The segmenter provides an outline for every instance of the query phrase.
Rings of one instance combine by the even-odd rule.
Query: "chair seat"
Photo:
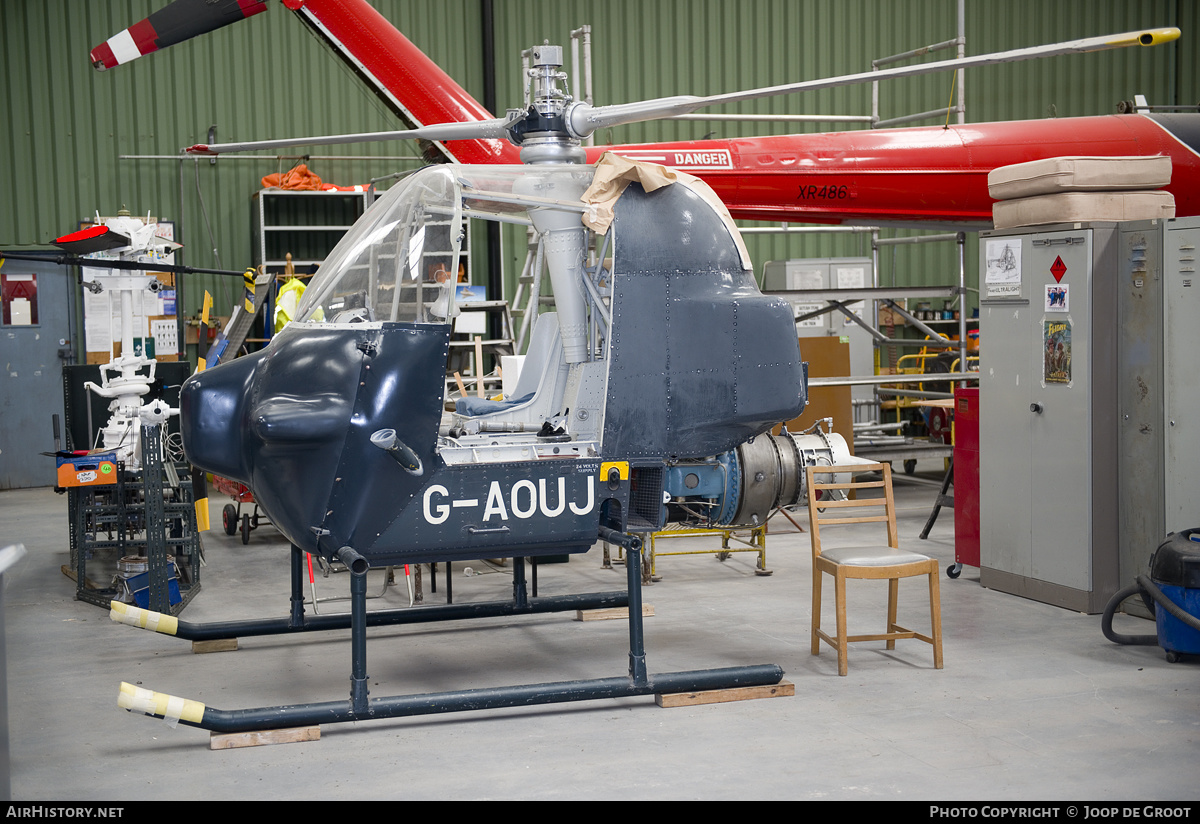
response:
[[[884,545],[858,546],[823,549],[819,557],[838,564],[850,566],[887,566],[920,562],[930,560],[929,556]]]

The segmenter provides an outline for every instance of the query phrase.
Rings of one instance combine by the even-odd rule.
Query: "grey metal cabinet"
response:
[[[1169,220],[1163,247],[1164,336],[1163,355],[1165,377],[1163,404],[1164,462],[1164,531],[1171,532],[1200,526],[1200,375],[1196,366],[1200,355],[1200,279],[1197,272],[1197,250],[1200,245],[1200,219]]]
[[[980,448],[982,585],[1084,612],[1100,612],[1114,592],[1146,569],[1149,556],[1168,530],[1187,527],[1187,513],[1200,520],[1195,462],[1197,441],[1187,413],[1200,399],[1194,372],[1200,326],[1194,322],[1197,292],[1190,275],[1200,221],[1192,220],[1081,224],[981,235],[980,249],[981,325]]]

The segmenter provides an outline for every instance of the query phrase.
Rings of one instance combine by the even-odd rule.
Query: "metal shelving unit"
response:
[[[273,316],[276,289],[287,264],[286,256],[290,253],[297,277],[304,278],[311,276],[333,248],[364,212],[369,204],[368,192],[349,192],[303,191],[280,189],[263,189],[253,194],[252,211],[252,255],[255,266],[271,276],[261,337],[247,340],[262,342],[271,339],[273,332]]]
[[[284,273],[286,253],[291,253],[294,266],[300,271],[313,268],[321,263],[333,247],[365,211],[367,204],[367,192],[336,192],[263,189],[253,195],[252,217],[253,245],[252,251],[254,264],[264,266],[266,271],[276,274]]]

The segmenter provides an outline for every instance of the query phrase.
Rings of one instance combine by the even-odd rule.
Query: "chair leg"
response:
[[[893,578],[889,579],[888,610],[886,633],[890,633],[895,632],[897,628],[898,606],[898,587],[899,579]],[[895,640],[893,639],[886,642],[886,649],[891,650],[895,650]]]
[[[812,585],[813,589],[812,596],[811,637],[811,655],[818,655],[820,651],[820,638],[818,634],[821,621],[823,572],[814,566],[813,568]]]
[[[841,574],[840,569],[835,575],[835,593],[837,632],[838,669],[840,676],[846,676],[848,672],[848,653],[847,630],[846,597],[845,577]]]
[[[934,662],[936,669],[943,669],[942,636],[940,602],[939,570],[935,561],[929,577],[931,623],[931,636],[933,640]]]

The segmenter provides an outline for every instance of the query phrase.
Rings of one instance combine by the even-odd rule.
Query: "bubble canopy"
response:
[[[523,166],[465,166],[450,164],[428,167],[409,175],[379,198],[331,252],[306,290],[297,314],[305,322],[336,324],[386,322],[446,324],[456,315],[455,290],[463,266],[463,243],[470,218],[530,225],[529,208],[548,206],[537,190],[582,192],[595,173],[591,166],[542,166],[535,171]],[[586,208],[581,202],[558,202],[557,207],[582,213]]]

